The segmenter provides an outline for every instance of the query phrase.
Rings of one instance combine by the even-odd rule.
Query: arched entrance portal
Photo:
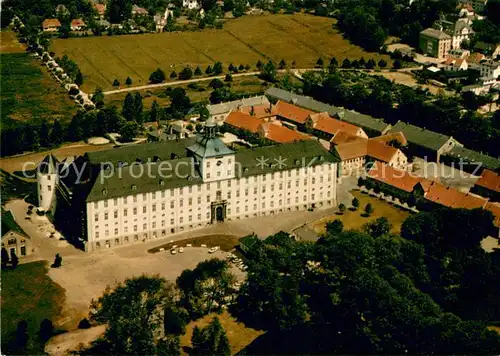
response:
[[[222,206],[218,206],[216,209],[216,221],[219,222],[223,222],[224,220],[224,213],[223,208]]]

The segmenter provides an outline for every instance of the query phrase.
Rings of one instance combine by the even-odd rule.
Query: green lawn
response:
[[[50,76],[40,65],[37,61],[26,53],[6,53],[2,52],[0,56],[0,70],[2,83],[1,106],[1,122],[5,123],[5,119],[9,117],[16,120],[27,120],[35,118],[44,118],[50,121],[57,119],[64,121],[70,120],[77,109],[76,105],[71,101],[66,92],[55,79]]]
[[[326,223],[333,220],[338,219],[342,221],[344,225],[344,230],[362,230],[363,225],[376,219],[382,217],[386,217],[393,226],[391,230],[392,233],[399,234],[403,222],[408,217],[410,213],[392,205],[383,200],[369,196],[358,191],[353,191],[350,193],[360,201],[360,207],[355,211],[348,210],[342,215],[333,215],[314,222],[312,228],[318,233],[324,233]],[[374,210],[370,217],[364,217],[364,208],[368,203],[372,204]]]
[[[47,261],[42,261],[19,265],[15,270],[10,270],[2,271],[1,276],[2,281],[1,316],[1,337],[3,354],[5,354],[6,347],[16,329],[18,322],[22,320],[26,320],[28,324],[29,336],[29,343],[28,354],[40,354],[42,346],[37,339],[40,323],[45,318],[54,321],[60,314],[62,309],[64,298],[64,289],[57,285],[47,276],[48,266]]]

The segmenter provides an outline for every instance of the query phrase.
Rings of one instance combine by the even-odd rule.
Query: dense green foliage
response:
[[[195,356],[197,355],[202,356],[229,356],[231,353],[230,345],[225,331],[217,317],[215,317],[205,328],[201,329],[195,326],[192,337],[192,352],[189,354]]]
[[[492,354],[500,348],[500,339],[495,332],[488,331],[480,320],[496,320],[499,307],[493,301],[498,292],[500,273],[498,265],[499,253],[488,254],[480,249],[479,243],[491,221],[491,217],[481,211],[448,210],[435,212],[433,216],[422,213],[410,217],[403,228],[403,235],[409,239],[388,235],[388,226],[382,220],[366,229],[375,236],[355,231],[340,232],[331,230],[315,244],[295,242],[284,232],[268,238],[253,251],[254,259],[249,262],[248,277],[240,292],[235,309],[241,320],[253,326],[268,330],[265,340],[246,351],[257,354],[278,352],[296,354],[332,353],[391,354],[449,354],[453,353]],[[457,312],[467,320],[462,319],[451,312]],[[485,302],[484,306],[479,305],[481,300]]]

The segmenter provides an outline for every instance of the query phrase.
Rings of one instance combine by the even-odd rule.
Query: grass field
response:
[[[25,46],[18,41],[16,36],[14,32],[5,30],[7,31],[0,31],[0,53],[25,53]]]
[[[268,88],[268,84],[264,81],[256,77],[241,77],[239,78],[234,78],[234,80],[231,84],[231,92],[238,94],[251,94],[257,95],[263,93]],[[166,93],[166,88],[157,88],[159,89],[147,90],[142,90],[138,91],[143,97],[144,110],[149,110],[154,100],[162,107],[170,104],[170,99]],[[199,83],[197,87],[205,89],[204,91],[190,88],[187,85],[175,86],[184,88],[191,101],[194,102],[208,101],[212,90],[209,86],[209,81]],[[124,99],[128,93],[126,92],[116,94],[106,95],[104,101],[106,105],[113,105],[119,108],[122,107]]]
[[[134,85],[144,85],[148,83],[149,76],[158,66],[168,74],[174,69],[178,72],[185,66],[195,67],[199,65],[204,68],[220,60],[226,67],[230,64],[250,64],[253,68],[258,60],[266,61],[271,59],[277,62],[284,58],[289,65],[293,60],[299,68],[313,67],[320,56],[327,62],[333,55],[340,61],[347,57],[354,59],[362,57],[379,59],[381,55],[368,53],[344,40],[341,34],[332,28],[333,19],[299,13],[294,15],[245,16],[226,22],[222,30],[207,29],[202,31],[118,36],[112,37],[105,36],[54,40],[51,49],[58,56],[67,55],[76,60],[84,75],[83,89],[91,92],[97,85],[106,90],[112,89],[112,83],[116,77],[123,84],[127,76],[131,77]]]
[[[43,118],[50,121],[57,119],[64,121],[70,120],[77,109],[75,104],[71,101],[66,92],[37,62],[34,58],[30,57],[27,53],[10,53],[4,52],[2,47],[2,52],[0,56],[0,69],[2,84],[1,107],[1,122],[8,117],[18,120],[29,120],[35,118]]]
[[[405,219],[409,216],[408,212],[400,209],[384,201],[359,192],[360,191],[352,191],[351,194],[359,200],[360,206],[357,211],[348,210],[342,215],[335,215],[327,217],[313,223],[312,227],[316,233],[324,233],[326,223],[333,220],[338,219],[342,221],[344,225],[344,230],[362,230],[363,225],[380,217],[386,217],[393,226],[391,232],[396,234],[400,233],[401,226]],[[374,211],[370,217],[363,217],[364,212],[364,208],[368,203],[372,204]]]
[[[191,339],[194,326],[204,327],[210,323],[215,316],[217,316],[225,330],[231,347],[231,354],[234,355],[242,350],[259,336],[263,334],[263,332],[247,327],[242,323],[238,322],[226,311],[221,314],[222,315],[211,314],[204,317],[187,325],[185,334],[181,336],[181,345],[184,355],[189,354],[185,351],[191,347]]]
[[[29,342],[28,354],[40,354],[43,350],[37,340],[37,337],[41,321],[46,318],[53,321],[60,315],[64,299],[64,290],[47,276],[47,262],[42,261],[19,265],[15,270],[2,271],[1,327],[2,345],[5,346],[8,342],[16,328],[19,321],[26,320],[28,324]],[[3,354],[5,354],[5,347],[3,347]]]

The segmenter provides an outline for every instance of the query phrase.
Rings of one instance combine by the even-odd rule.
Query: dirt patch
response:
[[[45,352],[52,356],[57,356],[68,355],[70,351],[88,347],[92,342],[104,334],[107,325],[100,325],[87,329],[77,330],[52,337],[45,346]]]
[[[82,142],[64,146],[51,150],[35,153],[4,158],[0,159],[0,168],[11,173],[22,170],[25,163],[30,165],[26,166],[26,169],[34,169],[38,164],[46,155],[51,154],[55,155],[59,160],[63,160],[64,158],[82,155],[86,152],[105,150],[113,147],[111,144],[95,146]]]
[[[219,246],[222,251],[229,252],[233,250],[238,246],[239,242],[239,238],[233,235],[210,235],[204,236],[190,238],[183,240],[175,241],[156,247],[147,251],[150,253],[155,253],[160,252],[160,249],[168,250],[172,249],[173,246],[184,247],[188,244],[190,244],[194,247],[201,247],[202,244],[206,245],[208,248],[212,247]]]
[[[208,315],[200,319],[190,323],[186,328],[186,333],[181,338],[181,346],[183,349],[182,354],[187,355],[187,351],[191,346],[191,339],[194,326],[204,327],[210,323],[215,316],[218,317],[227,334],[231,348],[231,354],[234,355],[241,351],[258,337],[265,332],[246,327],[243,323],[238,322],[226,311],[221,314],[222,315],[212,314]]]

